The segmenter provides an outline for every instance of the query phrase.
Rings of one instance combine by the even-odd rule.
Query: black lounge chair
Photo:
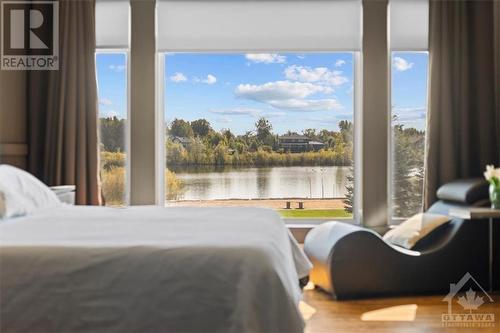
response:
[[[455,218],[439,227],[422,239],[410,250],[389,244],[382,239],[380,235],[368,229],[354,225],[340,222],[329,222],[321,224],[309,232],[305,240],[304,249],[314,266],[310,274],[311,281],[318,287],[331,294],[336,299],[348,299],[368,297],[444,293],[449,292],[450,284],[460,280],[468,271],[482,286],[488,286],[488,226],[486,220],[468,221]],[[479,179],[471,179],[453,182],[442,186],[437,193],[439,200],[427,212],[447,215],[450,208],[482,205],[488,201],[487,182]]]

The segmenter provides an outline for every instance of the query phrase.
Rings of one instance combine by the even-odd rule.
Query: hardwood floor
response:
[[[376,333],[382,332],[387,333],[439,332],[443,333],[454,332],[465,333],[472,332],[479,333],[500,332],[500,294],[492,295],[495,303],[486,303],[471,313],[493,313],[495,317],[495,327],[468,328],[458,327],[442,327],[441,316],[447,312],[447,303],[442,301],[444,295],[438,296],[425,296],[361,300],[349,301],[333,301],[330,296],[318,290],[304,290],[304,302],[301,306],[301,310],[307,319],[305,333],[332,333],[336,332],[343,333],[348,333],[352,332],[359,333],[365,332]],[[374,313],[367,312],[380,309],[385,309]],[[456,303],[457,308],[461,307]]]

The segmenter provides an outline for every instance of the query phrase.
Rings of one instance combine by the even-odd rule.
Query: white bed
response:
[[[301,297],[298,279],[308,274],[310,263],[286,228],[280,217],[273,210],[248,208],[181,208],[135,207],[120,209],[64,205],[60,207],[40,210],[36,214],[0,221],[1,261],[0,331],[9,332],[259,332],[302,332],[303,322],[297,307]]]

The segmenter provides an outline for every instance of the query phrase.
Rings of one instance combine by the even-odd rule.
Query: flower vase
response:
[[[489,189],[489,193],[491,204],[491,208],[494,209],[500,209],[500,186],[495,186],[494,184],[490,184]]]

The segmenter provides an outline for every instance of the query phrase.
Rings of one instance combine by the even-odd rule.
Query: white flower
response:
[[[494,165],[487,165],[486,167],[486,171],[484,172],[484,176],[486,180],[491,181],[493,177],[496,177],[498,179],[500,179],[500,168],[497,168],[495,169]]]

